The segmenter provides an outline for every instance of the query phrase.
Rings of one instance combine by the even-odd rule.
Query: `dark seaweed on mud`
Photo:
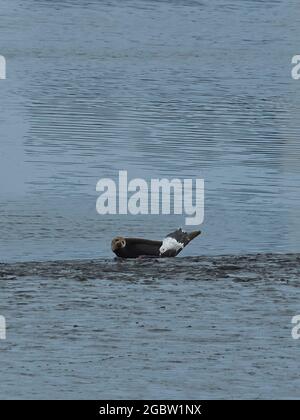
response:
[[[35,262],[29,262],[9,264],[4,263],[0,264],[0,280],[5,280],[30,276],[53,278],[84,280],[93,279],[100,279],[120,281],[124,280],[129,281],[143,279],[158,279],[205,280],[215,280],[227,278],[239,282],[259,281],[259,280],[297,283],[300,278],[300,254],[253,254],[240,256],[188,257],[169,259],[143,259],[133,260],[111,259],[63,261]]]

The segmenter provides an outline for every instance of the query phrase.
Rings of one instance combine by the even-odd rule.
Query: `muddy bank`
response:
[[[197,257],[151,260],[116,261],[112,259],[0,264],[1,315],[6,317],[7,331],[6,340],[0,340],[1,363],[5,366],[0,385],[0,398],[51,399],[67,398],[72,399],[112,399],[185,398],[189,399],[222,398],[299,398],[300,384],[298,372],[299,340],[293,340],[291,318],[300,312],[300,254],[281,255],[260,255]]]
[[[135,280],[140,278],[149,279],[187,279],[199,280],[222,279],[226,278],[238,281],[257,281],[261,280],[272,281],[298,282],[300,275],[300,254],[252,254],[239,256],[234,255],[230,256],[200,257],[181,257],[165,259],[148,259],[126,260],[114,258],[108,259],[38,262],[31,262],[8,264],[0,263],[0,279],[3,280],[18,277],[33,276],[82,280],[93,279],[118,280]]]

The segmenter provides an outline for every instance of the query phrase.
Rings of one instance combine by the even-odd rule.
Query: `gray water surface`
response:
[[[58,0],[0,0],[0,52],[7,60],[7,79],[0,82],[0,263],[0,306],[0,312],[7,320],[7,340],[0,340],[1,379],[0,398],[299,398],[299,342],[291,337],[291,318],[299,312],[300,184],[300,149],[299,136],[300,82],[291,78],[291,57],[299,53],[300,11],[298,0]],[[119,170],[128,170],[129,178],[205,178],[205,218],[201,234],[175,260],[114,262],[110,249],[110,239],[118,234],[159,239],[184,223],[184,216],[101,216],[96,213],[96,183],[101,177],[117,177]]]
[[[298,252],[300,243],[299,215],[300,205],[299,133],[300,83],[291,78],[291,57],[299,52],[299,28],[300,12],[297,1],[215,0],[211,1],[178,1],[127,0],[89,1],[1,0],[1,24],[0,53],[7,58],[7,80],[0,80],[1,132],[0,175],[0,258],[4,261],[109,257],[111,238],[117,234],[141,236],[158,239],[186,222],[184,216],[100,216],[95,211],[97,181],[104,177],[117,177],[119,170],[128,170],[129,178],[142,177],[147,181],[156,177],[205,178],[205,218],[200,248],[187,247],[185,255],[261,252]]]

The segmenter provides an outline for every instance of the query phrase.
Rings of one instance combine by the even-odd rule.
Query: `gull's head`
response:
[[[170,237],[168,237],[164,239],[161,246],[159,250],[159,255],[162,256],[167,257],[171,257],[176,256],[179,251],[184,247],[184,245],[176,240],[177,239]]]
[[[162,245],[159,250],[159,254],[161,255],[165,253],[168,249],[168,247],[167,247],[163,245]]]
[[[176,250],[171,248],[167,246],[161,246],[159,250],[159,256],[162,257],[172,257],[176,255]]]

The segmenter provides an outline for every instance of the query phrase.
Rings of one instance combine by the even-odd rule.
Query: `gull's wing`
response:
[[[188,233],[187,233],[180,228],[176,230],[167,235],[167,238],[171,238],[175,239],[178,243],[183,244],[183,246],[186,246],[190,241],[191,240]]]
[[[162,243],[162,247],[160,249],[160,256],[165,257],[173,257],[179,254],[184,247],[193,239],[199,235],[202,231],[195,231],[188,233],[180,228],[173,232],[172,232],[165,237]]]

